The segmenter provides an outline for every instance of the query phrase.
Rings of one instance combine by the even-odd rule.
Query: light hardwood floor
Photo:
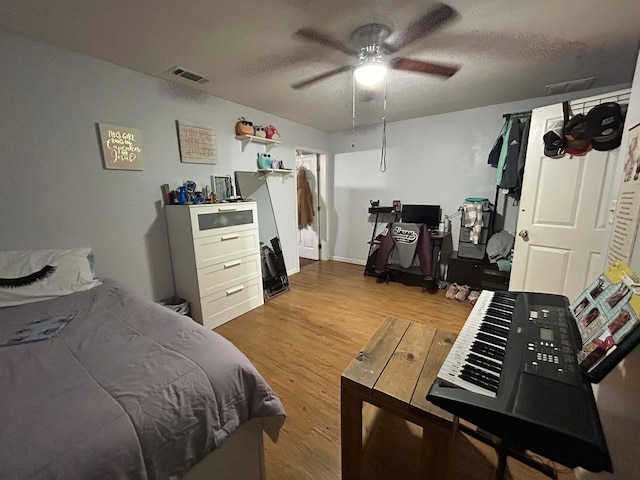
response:
[[[290,278],[291,290],[270,300],[266,304],[219,327],[215,330],[236,344],[257,367],[283,402],[288,415],[277,445],[265,438],[267,480],[319,480],[340,479],[340,402],[339,389],[341,373],[386,317],[393,316],[458,332],[472,309],[469,303],[446,299],[442,290],[435,294],[422,293],[420,286],[408,286],[399,282],[377,283],[376,278],[364,276],[362,266],[324,260],[307,265]],[[372,480],[416,479],[421,435],[421,429],[370,407],[364,407],[370,433],[364,451],[364,478]],[[493,450],[463,434],[458,434],[454,454],[452,479],[485,480],[493,479],[496,456]],[[548,478],[510,458],[506,478],[528,480]],[[557,464],[560,480],[576,480],[573,472]]]

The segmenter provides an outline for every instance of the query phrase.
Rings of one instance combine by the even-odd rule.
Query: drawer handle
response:
[[[233,207],[219,207],[219,211],[222,212],[232,212],[237,210],[237,208]]]
[[[227,296],[237,293],[243,290],[245,286],[241,285],[239,286],[234,288],[226,291]]]
[[[223,241],[235,239],[239,238],[239,234],[235,234],[233,235],[221,236],[221,241]]]
[[[224,269],[230,268],[233,267],[240,265],[242,262],[241,260],[237,260],[237,261],[229,263],[224,264]]]

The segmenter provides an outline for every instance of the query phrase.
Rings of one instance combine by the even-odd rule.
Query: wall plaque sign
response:
[[[98,125],[105,168],[110,169],[143,170],[143,160],[140,131],[137,129],[100,123]]]
[[[217,164],[216,135],[211,126],[181,120],[177,120],[178,133],[181,159],[183,163]]]

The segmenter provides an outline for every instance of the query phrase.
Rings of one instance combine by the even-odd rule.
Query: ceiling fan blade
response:
[[[357,52],[338,40],[329,35],[312,28],[302,28],[295,32],[295,35],[299,36],[305,39],[322,45],[342,52],[351,55],[355,55]]]
[[[392,53],[397,51],[418,39],[436,30],[457,17],[458,13],[451,7],[445,4],[436,4],[432,9],[410,25],[400,34],[400,38],[392,44],[383,43],[383,47],[387,52]]]
[[[304,80],[298,82],[291,85],[292,89],[301,89],[309,86],[326,79],[338,74],[352,69],[351,66],[346,65],[341,67],[334,69]]]
[[[448,78],[454,75],[459,69],[459,67],[415,60],[407,58],[399,57],[400,58],[395,58],[389,63],[392,69],[416,72],[436,75]]]

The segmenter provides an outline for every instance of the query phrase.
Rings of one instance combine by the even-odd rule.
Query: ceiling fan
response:
[[[356,58],[358,62],[354,65],[345,65],[300,81],[290,85],[295,89],[305,88],[346,71],[353,71],[355,80],[365,85],[373,85],[381,81],[386,74],[387,66],[393,69],[432,75],[449,78],[459,70],[458,66],[422,61],[404,57],[395,57],[388,61],[384,61],[384,56],[394,54],[411,43],[433,32],[455,19],[458,15],[454,9],[444,4],[436,4],[433,8],[412,23],[391,42],[387,42],[392,32],[391,28],[384,24],[374,23],[362,25],[354,30],[350,38],[353,48],[327,34],[312,28],[302,28],[294,34],[301,38],[339,51]]]

